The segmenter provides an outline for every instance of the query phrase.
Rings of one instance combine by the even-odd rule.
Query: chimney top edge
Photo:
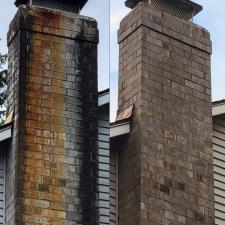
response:
[[[189,0],[126,0],[125,3],[125,4],[127,7],[132,9],[136,7],[136,5],[140,3],[141,2],[146,2],[152,5],[161,10],[171,14],[182,18],[188,20],[192,19],[192,18],[200,12],[202,11],[203,7],[200,5],[196,3]]]

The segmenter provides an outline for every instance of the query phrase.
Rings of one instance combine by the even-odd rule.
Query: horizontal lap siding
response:
[[[1,145],[0,148],[0,225],[4,225],[5,223],[5,153],[4,155],[5,150],[3,145]]]
[[[214,153],[213,151],[214,163],[214,175],[215,207],[215,224],[218,225],[225,225],[225,118],[224,116],[220,116],[213,119],[213,145]]]
[[[117,225],[117,197],[118,191],[117,184],[118,186],[117,177],[117,155],[116,151],[111,151],[110,162],[110,225]]]
[[[99,225],[109,225],[110,210],[109,209],[109,167],[110,161],[109,140],[109,119],[108,110],[105,110],[101,111],[100,109],[99,114],[99,126],[98,133],[99,139],[98,137],[99,143],[99,215],[100,213],[99,221]]]

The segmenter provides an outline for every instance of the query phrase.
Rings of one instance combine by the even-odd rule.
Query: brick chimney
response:
[[[200,11],[202,7],[188,0],[176,0],[172,1],[160,0],[144,1],[136,0],[127,0],[126,5],[133,9],[121,22],[118,37],[120,50],[119,89],[119,114],[134,104],[134,109],[131,133],[119,151],[118,167],[119,175],[119,225],[215,225],[214,218],[213,172],[212,159],[211,79],[210,65],[211,47],[210,35],[207,30],[188,21]]]
[[[98,225],[97,194],[97,106],[98,101],[97,86],[97,55],[98,33],[96,20],[90,18],[58,10],[52,10],[50,5],[48,9],[34,5],[21,5],[11,24],[8,35],[9,61],[8,101],[9,105],[8,112],[14,111],[15,117],[11,149],[8,153],[6,190],[6,225],[38,224],[45,225],[56,225],[71,224]]]

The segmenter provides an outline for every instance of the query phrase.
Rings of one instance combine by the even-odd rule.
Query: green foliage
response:
[[[1,124],[3,120],[5,115],[6,103],[6,90],[7,88],[6,83],[7,69],[6,71],[5,67],[7,60],[7,55],[4,55],[0,54],[0,124]]]

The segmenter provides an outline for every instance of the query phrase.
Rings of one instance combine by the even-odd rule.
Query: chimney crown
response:
[[[80,11],[84,6],[87,2],[89,0],[16,0],[15,3],[15,4],[18,8],[21,5],[31,5],[42,8],[50,9],[55,10],[68,12],[73,13],[79,13]]]
[[[179,17],[186,20],[190,20],[191,19],[196,15],[203,9],[202,6],[195,3],[189,0],[126,0],[125,3],[126,6],[133,9],[138,3],[142,2],[146,2],[163,11],[175,16]]]

